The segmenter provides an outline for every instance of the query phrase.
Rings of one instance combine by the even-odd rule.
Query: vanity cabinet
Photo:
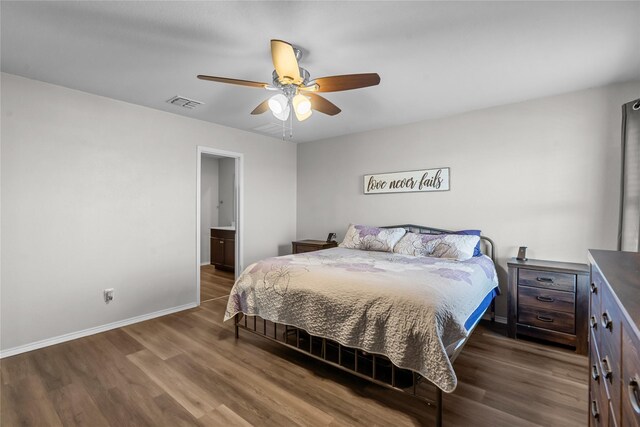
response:
[[[212,228],[210,238],[210,258],[211,264],[215,266],[216,269],[234,271],[235,267],[235,230],[229,230]]]

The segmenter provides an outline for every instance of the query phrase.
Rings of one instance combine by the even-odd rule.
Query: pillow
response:
[[[402,228],[382,228],[350,224],[344,239],[339,246],[345,248],[366,250],[375,251],[391,252],[396,244],[407,231]]]
[[[454,259],[461,261],[468,260],[474,256],[475,249],[480,240],[479,236],[474,235],[444,234],[442,238],[434,241],[437,242],[435,247],[430,255],[434,257]]]
[[[455,234],[464,235],[472,235],[480,237],[481,233],[481,230],[463,230],[459,231],[456,231]],[[481,240],[479,239],[474,251],[473,257],[481,256],[483,255],[481,249]]]
[[[394,253],[417,256],[430,256],[430,255],[435,247],[433,241],[441,238],[441,235],[433,234],[422,234],[407,232],[393,248]]]
[[[479,236],[472,235],[452,234],[425,234],[407,233],[397,244],[394,248],[395,253],[417,256],[425,256],[452,259],[463,261],[472,258],[474,253],[475,248],[480,239]]]

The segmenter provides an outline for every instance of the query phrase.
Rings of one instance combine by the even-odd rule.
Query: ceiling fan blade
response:
[[[232,84],[244,86],[261,88],[265,88],[269,85],[266,83],[257,82],[251,81],[243,80],[228,78],[212,76],[204,75],[198,75],[197,78],[203,80]]]
[[[291,44],[280,40],[271,40],[271,46],[272,58],[275,69],[281,84],[300,84],[303,80],[300,74],[299,67],[294,50]]]
[[[319,85],[317,92],[332,92],[349,90],[378,85],[380,82],[380,76],[376,73],[368,73],[364,74],[360,74],[344,75],[325,77],[314,79],[315,83]]]
[[[267,99],[258,105],[251,113],[251,115],[257,115],[262,114],[267,111],[269,110],[268,102],[269,100]]]
[[[341,109],[323,97],[312,93],[304,93],[310,100],[312,109],[328,115],[332,116],[336,115],[341,112]]]

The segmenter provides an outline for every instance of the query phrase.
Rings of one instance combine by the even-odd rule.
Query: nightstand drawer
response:
[[[549,271],[519,268],[518,285],[519,285],[564,291],[571,292],[575,292],[576,281],[576,277],[574,274]]]
[[[300,253],[313,252],[319,250],[318,246],[310,246],[298,244],[295,249],[296,253]]]
[[[557,291],[548,289],[530,287],[526,286],[518,286],[518,304],[521,306],[528,306],[537,309],[557,311],[575,314],[575,294],[570,292]]]
[[[575,315],[572,313],[568,313],[537,309],[525,306],[520,306],[518,310],[518,323],[570,334],[574,334],[575,330]]]

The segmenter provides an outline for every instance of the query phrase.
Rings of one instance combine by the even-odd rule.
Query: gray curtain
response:
[[[618,241],[618,250],[640,252],[640,246],[640,99],[622,105],[622,166],[620,222]]]

